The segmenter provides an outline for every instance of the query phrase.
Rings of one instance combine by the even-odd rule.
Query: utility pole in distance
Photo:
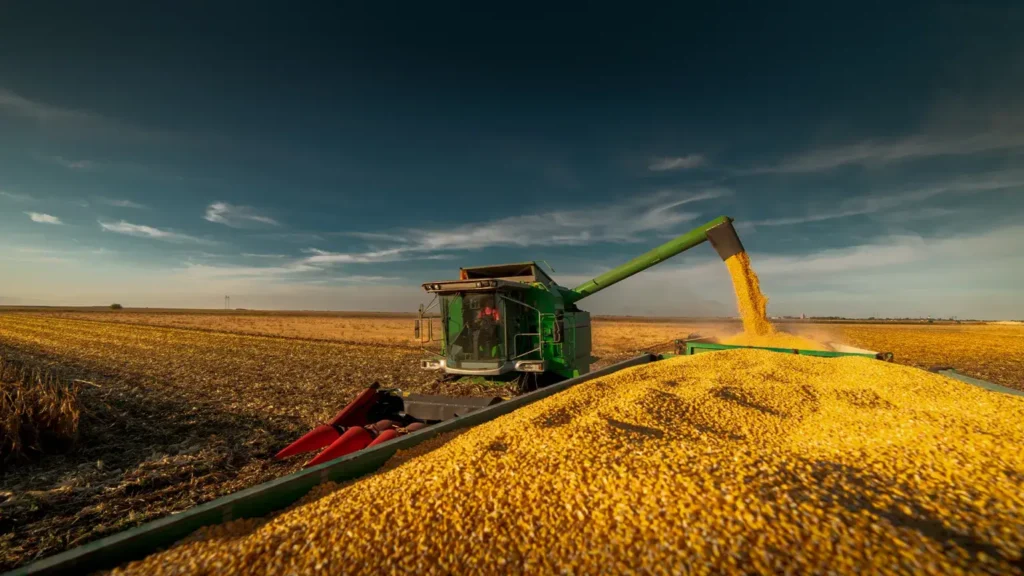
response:
[[[226,295],[225,294],[224,309],[228,310],[230,306],[230,296]]]

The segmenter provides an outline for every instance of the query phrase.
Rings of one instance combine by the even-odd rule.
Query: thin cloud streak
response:
[[[89,111],[71,109],[49,104],[28,98],[8,89],[0,88],[0,115],[25,119],[35,122],[38,128],[57,131],[66,131],[94,136],[102,136],[140,142],[172,139],[178,137],[174,132],[137,126]],[[75,169],[74,161],[66,161],[69,168]],[[84,169],[84,165],[76,169]]]
[[[857,216],[877,214],[912,206],[934,197],[949,194],[970,194],[1024,187],[1024,173],[1018,172],[984,174],[979,178],[962,179],[962,181],[907,190],[884,195],[874,195],[851,198],[841,201],[837,207],[807,213],[801,216],[767,219],[743,223],[742,226],[784,226],[825,221]]]
[[[119,199],[100,197],[97,201],[108,206],[124,208],[139,209],[146,209],[148,206],[125,199]]]
[[[217,223],[236,228],[243,228],[258,225],[280,226],[278,222],[272,218],[259,214],[252,207],[231,205],[225,202],[216,202],[207,207],[204,219],[210,222]]]
[[[66,109],[31,100],[9,90],[0,88],[0,109],[14,115],[46,121],[60,119],[92,119],[96,116],[89,113]]]
[[[337,253],[311,248],[304,251],[313,255],[306,258],[301,261],[311,264],[362,264],[384,262],[391,262],[408,259],[407,253],[414,250],[410,247],[360,253]]]
[[[689,155],[677,157],[662,157],[653,159],[648,167],[649,170],[658,172],[663,171],[686,170],[696,168],[706,164],[706,159],[704,155],[700,154],[689,154]]]
[[[57,217],[49,214],[33,212],[25,212],[33,222],[54,225],[63,225],[63,222]]]
[[[70,160],[60,156],[56,156],[51,159],[57,164],[71,170],[91,170],[97,166],[94,162],[87,160]]]
[[[399,280],[402,278],[395,276],[359,275],[349,275],[322,279],[318,279],[303,281],[302,284],[322,285],[327,284],[375,284],[375,283]]]
[[[394,242],[409,242],[408,238],[402,235],[374,232],[350,231],[327,233],[331,236],[337,236],[350,237],[373,241]]]
[[[14,193],[12,192],[0,190],[0,196],[16,202],[29,202],[35,200],[32,196],[25,194]]]
[[[785,159],[776,166],[754,169],[750,173],[808,173],[829,171],[840,167],[853,165],[866,166],[875,166],[898,162],[938,157],[971,155],[989,152],[1024,148],[1024,134],[1016,132],[1002,132],[992,131],[965,137],[943,137],[917,136],[890,142],[868,141],[850,145],[811,151]]]
[[[186,263],[185,268],[178,271],[192,278],[208,279],[223,278],[277,278],[312,272],[321,272],[320,268],[300,263],[295,263],[283,266],[265,267],[237,266],[215,266],[204,264]]]
[[[605,242],[636,242],[642,240],[642,234],[669,230],[678,225],[698,219],[700,213],[675,210],[687,204],[728,196],[732,192],[724,188],[715,188],[692,193],[665,191],[621,203],[586,209],[557,211],[546,213],[511,217],[485,223],[460,226],[449,230],[411,230],[407,232],[420,250],[429,251],[454,250],[468,250],[497,246],[581,245]]]
[[[305,252],[313,254],[302,261],[317,264],[355,264],[385,262],[413,259],[448,259],[446,255],[436,252],[475,250],[499,246],[514,246],[519,247],[553,245],[579,246],[605,242],[625,243],[642,241],[644,233],[667,231],[698,218],[699,213],[678,210],[681,206],[731,195],[731,191],[722,187],[687,193],[668,190],[621,203],[586,209],[560,211],[511,217],[489,222],[458,226],[450,229],[432,230],[413,229],[392,233],[358,233],[364,237],[368,236],[407,239],[405,244],[385,249],[353,253],[342,253],[310,248]]]
[[[135,224],[122,220],[118,222],[108,222],[98,221],[102,229],[106,231],[136,237],[153,239],[170,242],[181,243],[188,243],[211,244],[214,242],[208,240],[168,230],[159,229],[151,226]]]

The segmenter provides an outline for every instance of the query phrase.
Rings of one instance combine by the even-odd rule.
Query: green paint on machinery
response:
[[[733,349],[752,349],[819,357],[828,358],[851,356],[866,357],[886,361],[892,361],[893,355],[887,352],[879,353],[867,351],[857,352],[814,350],[802,349],[720,344],[716,342],[702,341],[704,339],[687,341],[676,340],[677,355],[687,355]]]
[[[511,264],[462,268],[458,280],[423,283],[424,290],[435,295],[434,302],[421,309],[415,332],[422,343],[439,340],[442,347],[439,356],[421,361],[422,368],[441,371],[454,377],[479,377],[498,380],[520,379],[529,383],[520,389],[527,390],[546,383],[587,373],[590,369],[592,340],[590,314],[576,306],[581,300],[708,240],[723,260],[743,250],[730,218],[721,216],[572,289],[560,286],[534,261]]]

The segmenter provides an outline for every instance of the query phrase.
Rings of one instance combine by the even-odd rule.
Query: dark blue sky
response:
[[[459,265],[546,258],[569,285],[722,213],[735,217],[777,313],[1023,317],[1024,123],[1024,11],[1019,3],[831,3],[686,6],[633,3],[602,8],[519,3],[514,7],[414,3],[64,2],[0,2],[0,241],[9,246],[0,263],[0,302],[81,304],[121,299],[128,305],[217,306],[228,292],[240,307],[409,309],[421,281],[455,276]],[[705,246],[594,299],[594,311],[673,314],[732,313],[724,270]]]

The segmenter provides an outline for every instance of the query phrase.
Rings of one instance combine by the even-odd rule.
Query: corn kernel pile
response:
[[[744,332],[723,341],[725,344],[782,348],[794,348],[810,350],[824,350],[826,347],[812,340],[794,335],[777,331],[767,316],[767,305],[768,299],[761,291],[758,277],[751,266],[749,255],[745,252],[740,252],[728,258],[725,262],[733,284],[738,310],[743,322]]]
[[[176,546],[118,570],[125,574],[272,574],[569,573],[825,573],[892,572],[947,574],[967,572],[1019,573],[1024,542],[1024,425],[1024,399],[990,392],[920,370],[860,357],[826,359],[753,350],[732,350],[664,360],[590,381],[462,433],[431,451],[394,461],[382,471],[306,502],[262,523],[245,521],[202,530]]]

